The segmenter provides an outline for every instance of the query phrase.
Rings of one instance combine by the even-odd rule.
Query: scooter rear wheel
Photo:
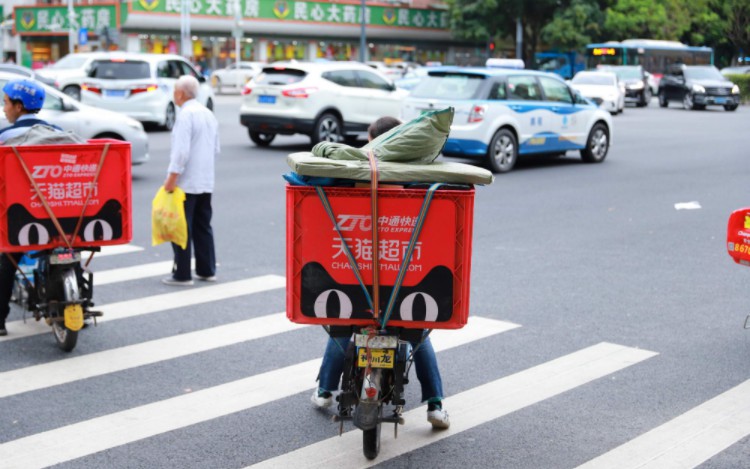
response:
[[[379,422],[376,427],[368,430],[363,430],[363,452],[365,457],[370,460],[374,459],[379,455],[380,445],[381,423]],[[382,413],[382,406],[381,408],[381,415]]]
[[[56,321],[52,323],[53,332],[57,343],[60,349],[66,352],[72,351],[75,347],[77,343],[78,331],[74,331],[66,328],[64,322]],[[80,298],[79,293],[79,289],[76,274],[73,268],[63,272],[63,280],[64,298],[66,302],[78,302]]]

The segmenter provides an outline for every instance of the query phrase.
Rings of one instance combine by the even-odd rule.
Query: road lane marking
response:
[[[30,469],[50,466],[143,439],[256,407],[312,389],[322,359],[319,358],[236,381],[66,426],[21,438],[0,445],[0,459],[5,469],[17,468]],[[463,329],[452,331],[434,331],[431,336],[436,351],[441,351],[469,343],[520,327],[516,324],[473,316]]]
[[[101,246],[101,251],[94,254],[94,260],[98,257],[131,253],[142,251],[145,249],[142,247],[130,244],[124,244],[122,245]],[[87,258],[86,252],[82,257]]]
[[[653,352],[607,343],[601,343],[551,361],[446,398],[444,402],[451,415],[451,428],[443,431],[433,431],[426,421],[426,405],[403,414],[406,424],[398,429],[398,438],[394,440],[391,424],[382,427],[380,455],[374,460],[369,462],[362,454],[362,435],[360,430],[354,430],[253,465],[252,468],[276,468],[280,467],[331,468],[343,469],[370,467],[473,428],[633,365],[657,355]]]
[[[180,308],[193,306],[285,287],[285,278],[277,275],[266,275],[238,281],[217,284],[198,288],[188,288],[180,287],[180,291],[150,296],[143,298],[113,303],[93,308],[103,312],[104,316],[97,319],[98,322],[105,322]],[[17,339],[50,332],[51,328],[42,321],[37,322],[30,318],[25,323],[21,320],[7,322],[8,335],[0,338],[0,343]]]
[[[659,469],[696,467],[743,438],[750,435],[750,379],[724,393],[696,407],[666,423],[580,466],[579,469],[589,469],[604,468],[612,469],[629,468],[644,468]]]
[[[95,286],[98,286],[127,281],[135,280],[163,275],[167,276],[171,273],[173,265],[173,260],[163,261],[126,267],[93,272]],[[195,267],[195,260],[191,259],[191,268]]]
[[[285,312],[270,315],[146,342],[18,369],[0,373],[0,398],[59,385],[177,358],[290,331],[303,327],[288,320]]]

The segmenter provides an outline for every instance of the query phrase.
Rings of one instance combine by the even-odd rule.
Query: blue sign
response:
[[[88,40],[88,30],[85,28],[83,28],[79,30],[78,41],[79,45],[82,46],[87,44]]]

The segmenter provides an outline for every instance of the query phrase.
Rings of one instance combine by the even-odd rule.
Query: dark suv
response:
[[[599,66],[596,70],[605,70],[610,71],[616,74],[620,82],[625,85],[625,99],[626,103],[633,103],[640,107],[648,106],[652,96],[651,90],[648,79],[648,73],[639,65],[625,65],[621,66]]]
[[[686,109],[703,109],[708,105],[723,105],[728,112],[736,110],[740,102],[740,91],[738,86],[725,78],[714,66],[691,66],[679,64],[670,67],[668,73],[664,75],[659,84],[659,103],[661,107],[667,107],[670,101],[681,101]]]

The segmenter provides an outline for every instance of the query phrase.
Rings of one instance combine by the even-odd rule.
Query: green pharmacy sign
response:
[[[15,18],[15,26],[17,34],[60,35],[67,34],[70,28],[70,20],[67,7],[63,6],[47,7],[18,7],[14,8]],[[115,30],[119,24],[119,17],[117,5],[108,5],[97,5],[75,6],[74,11],[73,26],[75,30],[86,29],[90,31],[97,31],[105,26]]]
[[[317,23],[326,24],[357,25],[361,23],[361,6],[352,4],[307,1],[285,0],[190,0],[190,11],[192,15],[234,18],[235,10],[238,6],[244,19],[280,20],[301,23]],[[444,30],[448,29],[448,11],[408,8],[401,8],[379,5],[365,6],[365,23],[374,26]],[[182,0],[133,0],[129,5],[133,13],[181,14]]]

